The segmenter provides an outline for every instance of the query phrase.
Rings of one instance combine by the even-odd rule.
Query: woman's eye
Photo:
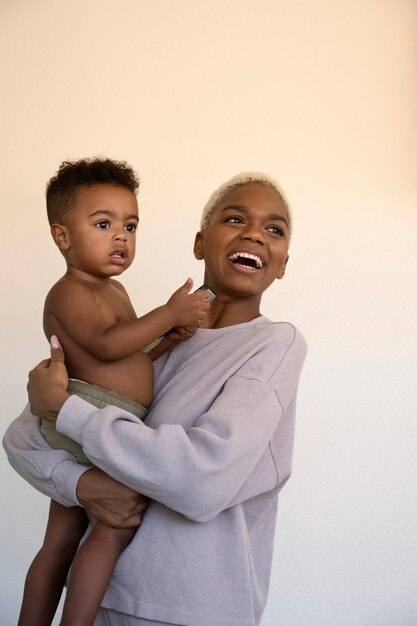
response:
[[[125,226],[125,230],[131,233],[134,233],[137,229],[137,224],[130,223]]]
[[[227,223],[242,223],[243,219],[239,216],[228,216],[230,217],[226,217],[224,221]]]
[[[275,234],[282,236],[284,236],[284,232],[282,228],[278,226],[274,225],[267,227],[267,230]]]
[[[110,224],[108,220],[103,220],[95,224],[98,229],[106,229],[110,227]]]

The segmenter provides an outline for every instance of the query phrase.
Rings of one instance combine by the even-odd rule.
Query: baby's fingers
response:
[[[198,327],[196,326],[188,326],[180,327],[180,326],[174,328],[168,335],[170,339],[177,341],[182,341],[189,338],[194,335]]]

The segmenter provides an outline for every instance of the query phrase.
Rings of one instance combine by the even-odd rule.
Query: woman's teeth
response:
[[[263,262],[259,256],[250,253],[244,252],[236,252],[228,257],[230,261],[251,267],[255,267],[259,269],[263,267]]]

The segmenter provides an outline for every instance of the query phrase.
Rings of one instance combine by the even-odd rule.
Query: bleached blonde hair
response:
[[[292,213],[285,195],[275,179],[268,175],[260,172],[244,172],[236,175],[222,184],[219,188],[214,191],[205,205],[202,212],[200,226],[202,232],[207,226],[213,213],[227,195],[235,189],[250,184],[257,184],[274,189],[282,201],[288,216],[289,228],[290,236],[292,229]]]

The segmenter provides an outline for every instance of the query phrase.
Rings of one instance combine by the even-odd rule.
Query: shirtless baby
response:
[[[68,391],[78,395],[99,408],[109,405],[115,405],[128,412],[127,419],[143,418],[153,398],[153,370],[151,358],[163,350],[163,342],[148,355],[142,350],[155,339],[176,328],[170,337],[183,339],[192,335],[207,315],[209,304],[205,291],[189,292],[193,284],[190,279],[170,297],[167,303],[138,318],[123,286],[111,277],[121,275],[132,263],[135,255],[136,232],[139,221],[136,195],[139,184],[136,174],[126,163],[97,158],[62,163],[56,175],[48,182],[46,195],[48,216],[54,241],[63,255],[67,265],[67,272],[51,289],[46,299],[44,311],[44,330],[48,339],[55,335],[64,348],[70,380]],[[93,623],[119,555],[132,539],[136,529],[113,528],[96,519],[89,511],[79,507],[65,507],[52,500],[43,546],[29,568],[18,626],[49,626],[55,613],[70,566],[71,570],[60,626],[87,626]],[[81,464],[92,465],[78,444],[57,432],[53,421],[43,420],[41,429],[50,446],[70,451]],[[91,532],[79,549],[79,543],[90,522]]]

